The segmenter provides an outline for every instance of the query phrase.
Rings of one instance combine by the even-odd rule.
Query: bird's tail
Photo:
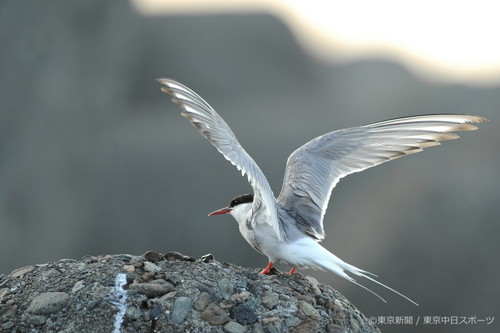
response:
[[[324,251],[323,256],[320,256],[316,259],[314,259],[314,263],[320,268],[334,273],[359,286],[368,291],[376,296],[384,302],[386,302],[386,300],[376,293],[365,286],[356,281],[354,278],[347,274],[348,272],[356,276],[359,276],[367,279],[399,295],[417,306],[419,305],[410,298],[373,278],[374,277],[378,277],[374,274],[356,267],[345,262],[327,250],[322,247]]]

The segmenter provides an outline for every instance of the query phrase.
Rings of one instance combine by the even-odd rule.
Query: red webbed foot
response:
[[[269,262],[266,268],[259,272],[259,273],[263,274],[267,274],[266,275],[270,273],[270,271],[273,266],[273,262]]]

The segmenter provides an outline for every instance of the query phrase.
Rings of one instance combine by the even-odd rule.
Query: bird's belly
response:
[[[253,248],[264,255],[268,257],[270,262],[281,262],[289,265],[293,267],[298,267],[318,269],[319,268],[315,259],[324,257],[325,249],[313,239],[307,236],[305,236],[299,239],[280,241],[276,238],[271,239],[267,238],[261,239],[257,238],[254,242],[257,246],[252,245]]]
[[[252,225],[246,224],[244,225],[240,225],[240,231],[242,235],[252,248],[258,252],[269,257],[271,257],[275,250],[276,244],[279,242],[276,236],[274,236],[274,231],[266,224],[258,224]]]

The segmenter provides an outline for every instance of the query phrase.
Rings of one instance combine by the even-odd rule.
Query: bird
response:
[[[323,220],[333,189],[341,178],[403,156],[419,152],[428,147],[439,145],[441,141],[457,139],[458,135],[451,132],[477,130],[473,124],[489,120],[480,116],[453,114],[418,115],[391,119],[351,128],[336,130],[317,137],[298,148],[288,157],[281,191],[276,199],[264,174],[256,163],[240,144],[230,127],[214,109],[192,89],[172,79],[160,78],[161,90],[172,97],[172,101],[182,108],[181,114],[231,163],[247,178],[254,193],[241,195],[233,199],[228,206],[208,214],[209,216],[225,214],[231,214],[238,223],[240,233],[252,248],[268,258],[268,266],[259,273],[268,274],[275,263],[282,262],[292,267],[289,275],[293,274],[297,267],[328,271],[336,274],[368,291],[385,302],[384,298],[359,282],[356,278],[364,278],[392,291],[417,306],[416,302],[392,288],[378,281],[376,275],[345,262],[320,244],[325,237]]]

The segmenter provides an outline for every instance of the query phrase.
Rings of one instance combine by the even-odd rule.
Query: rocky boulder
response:
[[[89,256],[79,260],[65,259],[57,262],[20,268],[7,276],[0,274],[0,332],[226,332],[381,332],[340,293],[328,286],[320,284],[313,278],[295,274],[291,276],[275,271],[273,275],[262,275],[256,270],[216,261],[210,254],[197,260],[173,251],[164,255],[154,252],[149,252],[142,256],[123,255]]]

